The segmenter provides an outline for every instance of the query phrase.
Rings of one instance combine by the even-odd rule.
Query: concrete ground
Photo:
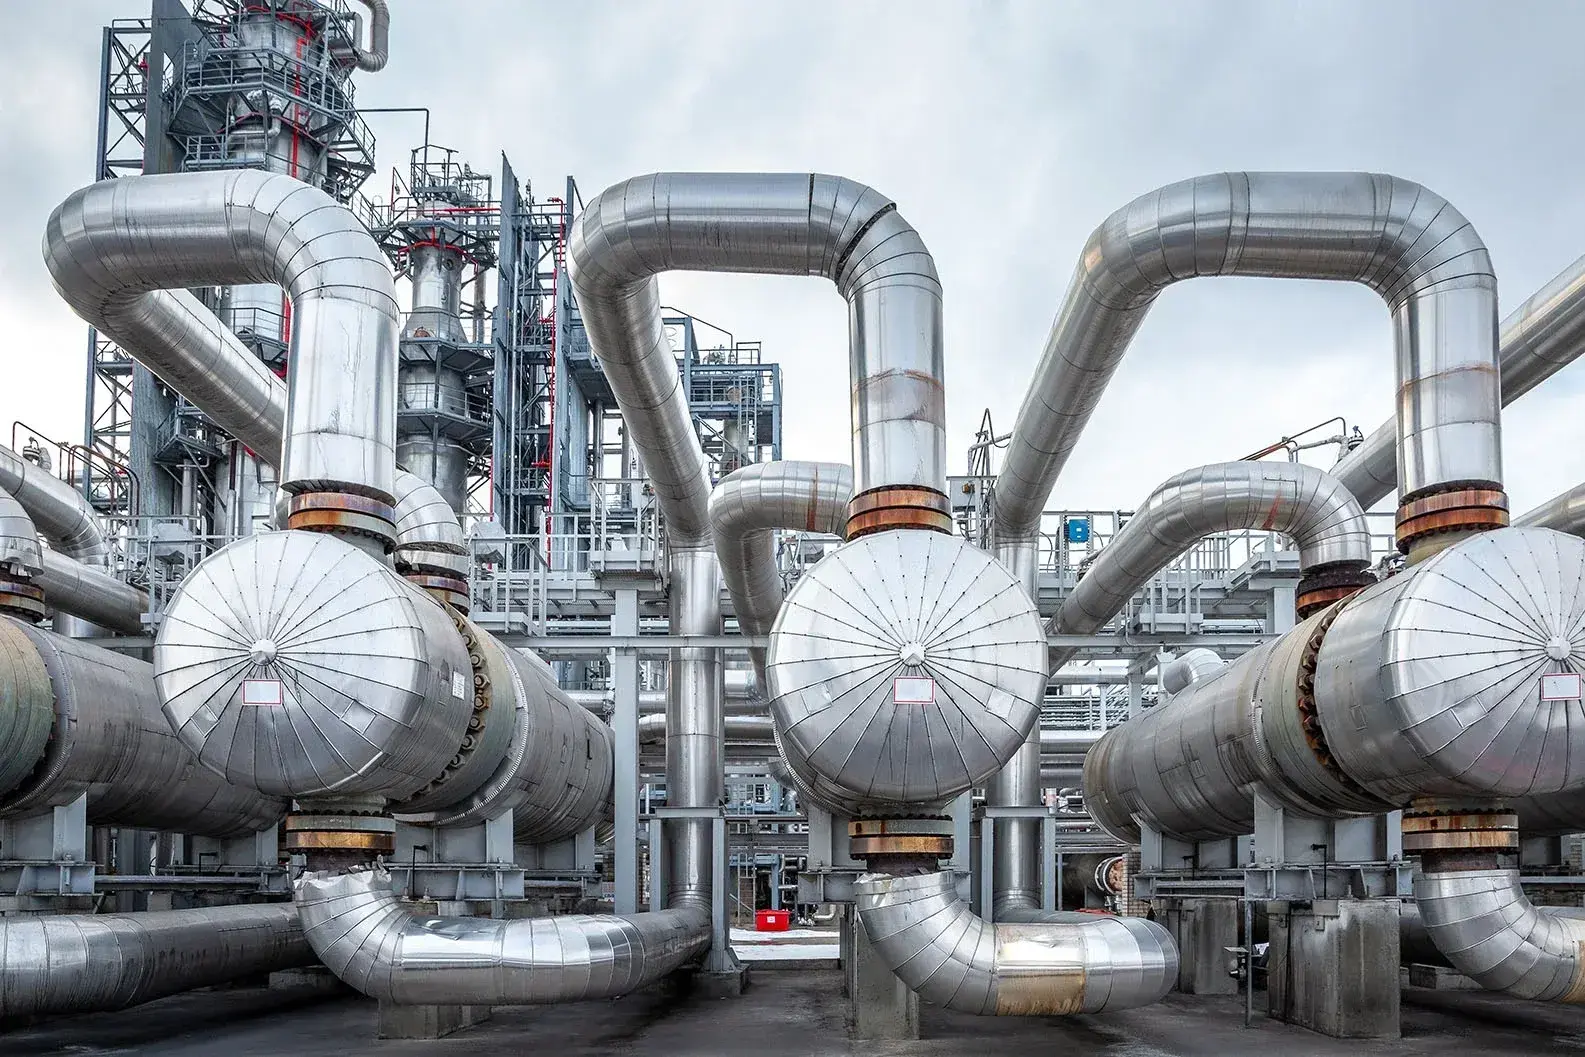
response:
[[[1241,999],[1176,995],[1151,1008],[1099,1016],[1060,1018],[977,1018],[923,1009],[921,1042],[854,1042],[847,1038],[838,971],[759,971],[749,992],[739,999],[670,998],[657,992],[612,1001],[539,1009],[502,1009],[486,1024],[435,1043],[374,1041],[375,1007],[359,997],[237,989],[182,995],[118,1013],[61,1018],[0,1035],[0,1053],[8,1057],[109,1054],[126,1057],[361,1057],[368,1055],[452,1054],[483,1057],[540,1053],[566,1057],[612,1054],[784,1057],[1017,1054],[1021,1057],[1334,1057],[1425,1057],[1575,1054],[1585,1045],[1585,1010],[1525,1003],[1482,994],[1406,990],[1401,1041],[1366,1042],[1333,1040],[1258,1017],[1252,1030],[1243,1029]]]

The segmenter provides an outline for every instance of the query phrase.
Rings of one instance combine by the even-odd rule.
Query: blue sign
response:
[[[1070,518],[1065,520],[1065,536],[1068,543],[1087,543],[1090,538],[1091,527],[1089,518]]]

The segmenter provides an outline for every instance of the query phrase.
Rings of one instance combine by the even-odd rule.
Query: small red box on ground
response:
[[[774,932],[787,931],[790,926],[790,911],[784,910],[757,910],[755,915],[756,931],[765,932]]]

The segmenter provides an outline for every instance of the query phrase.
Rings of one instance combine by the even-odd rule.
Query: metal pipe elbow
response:
[[[1170,934],[1160,925],[1143,919],[1093,915],[1088,921],[990,924],[974,915],[956,893],[956,880],[949,871],[906,877],[867,873],[856,884],[857,914],[876,953],[908,987],[929,1002],[976,1015],[1062,1015],[1132,1008],[1160,1001],[1176,982],[1178,955]]]
[[[293,303],[288,406],[292,409],[281,456],[281,485],[294,494],[318,490],[355,492],[388,503],[393,493],[397,354],[400,314],[391,273],[382,252],[358,219],[323,192],[284,174],[240,170],[139,176],[100,182],[73,193],[51,214],[44,238],[44,256],[58,291],[78,314],[116,340],[118,313],[147,325],[171,307],[152,308],[142,300],[157,292],[204,285],[274,283],[285,288]],[[257,397],[273,391],[257,370],[230,380]],[[217,327],[206,315],[185,322],[184,331]],[[153,371],[170,370],[170,360],[150,361]],[[132,334],[128,351],[141,356],[140,341]],[[181,310],[194,317],[201,309],[182,302]],[[242,404],[240,390],[226,403]]]
[[[577,915],[504,921],[481,918],[420,918],[402,907],[390,890],[389,874],[382,868],[329,877],[303,877],[295,883],[295,898],[305,936],[317,957],[345,984],[386,1004],[528,1005],[617,997],[649,985],[702,955],[711,942],[708,912],[689,907],[634,915]]]
[[[387,65],[389,54],[389,24],[390,18],[387,0],[359,0],[370,12],[369,48],[365,49],[359,46],[355,58],[357,68],[366,72],[379,72]]]
[[[1479,870],[1425,874],[1415,877],[1414,892],[1427,935],[1452,966],[1486,988],[1526,999],[1585,1004],[1585,919],[1548,913],[1552,908],[1537,907],[1523,894],[1518,870]]]
[[[841,464],[795,461],[780,461],[748,465],[726,476],[712,491],[708,506],[709,523],[722,574],[742,634],[755,636],[769,634],[785,594],[773,547],[774,529],[786,529],[837,535],[843,534],[853,489],[851,468]],[[750,648],[750,655],[762,686],[765,649]]]
[[[414,474],[398,469],[395,476],[395,494],[394,517],[397,539],[394,559],[399,568],[405,566],[422,570],[431,569],[465,580],[469,571],[467,539],[455,512],[433,485]]]

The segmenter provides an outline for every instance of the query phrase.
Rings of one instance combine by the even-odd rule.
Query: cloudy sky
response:
[[[1085,237],[1115,207],[1165,182],[1224,169],[1374,169],[1420,181],[1446,196],[1472,220],[1493,252],[1505,313],[1585,251],[1585,142],[1577,123],[1585,86],[1585,7],[1556,4],[1330,2],[940,3],[819,0],[686,2],[395,0],[389,67],[357,81],[363,106],[430,106],[436,142],[461,148],[477,167],[494,168],[500,150],[547,195],[572,173],[587,197],[623,177],[652,170],[819,170],[856,178],[891,196],[933,249],[946,288],[948,409],[954,473],[985,408],[1001,431],[1009,429]],[[1369,290],[1341,284],[1219,279],[1178,285],[1160,297],[1058,486],[1054,506],[1132,507],[1160,479],[1190,465],[1235,457],[1333,414],[1371,430],[1391,412],[1392,360],[1388,314]],[[0,315],[5,335],[0,434],[18,417],[60,438],[81,438],[85,329],[52,292],[37,246],[50,209],[91,175],[101,24],[148,10],[143,0],[60,0],[14,13],[8,62],[0,68],[0,177],[7,206],[0,221]],[[759,340],[785,366],[787,456],[846,460],[845,308],[823,280],[675,275],[661,280],[665,300]],[[1572,367],[1517,404],[1504,423],[1509,490],[1519,511],[1585,478],[1585,367]],[[420,135],[415,119],[376,116],[382,182]]]

